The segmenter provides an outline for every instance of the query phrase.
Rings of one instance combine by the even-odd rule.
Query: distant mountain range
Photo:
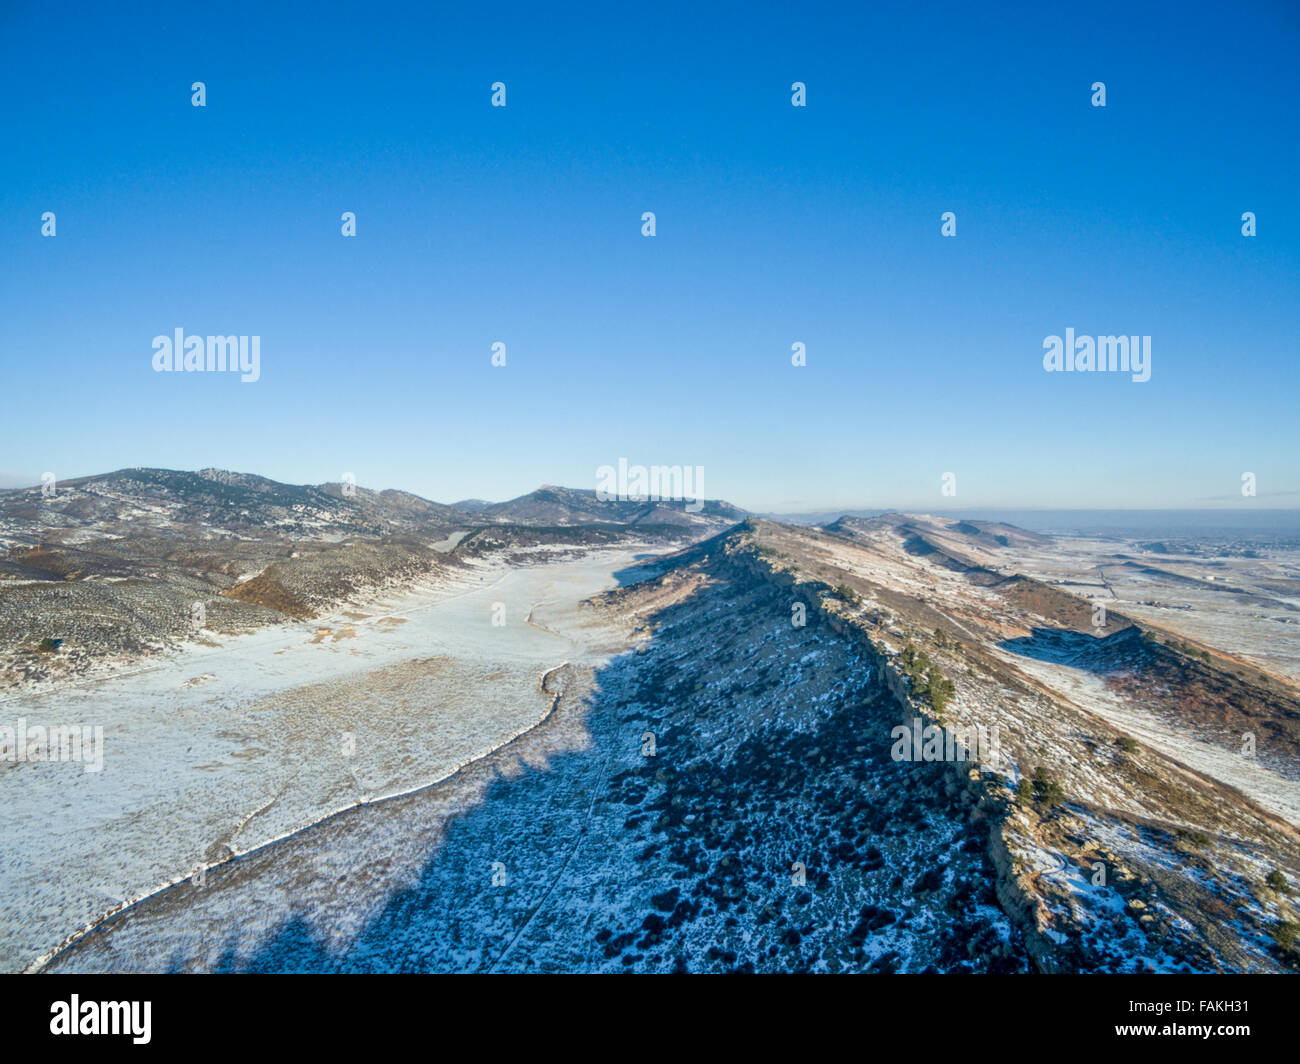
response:
[[[41,640],[60,640],[59,669],[64,675],[90,668],[102,660],[150,654],[194,635],[190,615],[195,602],[204,605],[207,631],[231,633],[290,618],[306,618],[349,598],[411,583],[491,557],[527,565],[541,555],[629,544],[683,545],[714,535],[744,520],[744,510],[713,500],[691,513],[684,502],[599,500],[594,491],[548,486],[503,503],[468,500],[454,507],[395,490],[376,491],[353,484],[289,485],[256,475],[209,468],[195,471],[136,468],[57,482],[47,495],[40,487],[0,490],[0,684],[42,680],[50,675],[51,655],[40,651]]]
[[[87,536],[151,536],[209,540],[226,537],[244,538],[335,539],[356,536],[438,534],[489,523],[564,526],[597,524],[694,527],[707,531],[743,520],[747,513],[723,501],[705,501],[698,512],[688,512],[683,501],[601,501],[594,491],[548,486],[499,504],[472,499],[448,506],[399,490],[376,491],[352,484],[290,485],[252,474],[205,468],[196,472],[136,468],[57,482],[49,496],[38,487],[0,490],[0,542],[7,546],[31,543],[33,536],[73,543]]]
[[[1001,522],[956,520],[891,512],[872,517],[843,516],[822,526],[826,531],[855,538],[863,534],[887,529],[894,530],[903,537],[911,553],[932,553],[936,551],[947,553],[950,557],[959,558],[963,548],[975,546],[995,550],[1000,547],[1023,547],[1040,546],[1050,542],[1050,537]]]
[[[594,490],[544,485],[535,491],[506,502],[485,505],[480,512],[485,516],[495,520],[538,525],[562,525],[612,522],[629,525],[667,524],[708,526],[733,524],[745,519],[747,512],[726,502],[715,500],[703,501],[698,512],[688,511],[683,501],[662,501],[600,500]]]

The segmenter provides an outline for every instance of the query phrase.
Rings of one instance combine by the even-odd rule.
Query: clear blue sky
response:
[[[589,4],[141,5],[29,4],[0,4],[0,477],[12,484],[134,466],[225,467],[298,483],[333,480],[350,470],[364,486],[405,488],[439,500],[514,497],[544,482],[594,488],[596,467],[618,462],[703,465],[705,493],[752,509],[1300,506],[1300,146],[1300,11],[1295,4],[889,4]],[[175,330],[261,336],[261,380],[153,372],[151,341]],[[1151,335],[1152,379],[1043,372],[1042,339],[1066,331]],[[1258,498],[1239,497],[1243,471],[1257,474]],[[358,236],[340,236],[342,211],[356,211]],[[41,237],[41,212],[57,212],[57,237]],[[957,237],[940,236],[940,214],[957,212]],[[807,108],[789,105],[793,81],[807,83]],[[490,344],[507,343],[507,367],[490,366]],[[207,107],[190,106],[193,81],[207,83]],[[1092,82],[1106,82],[1107,107],[1090,106]],[[808,366],[790,366],[792,342],[807,344]],[[496,80],[507,83],[507,108],[489,106]],[[957,496],[940,497],[941,473],[956,473]],[[1240,215],[1256,212],[1258,236],[1242,237]],[[644,210],[657,212],[657,236],[640,235]]]

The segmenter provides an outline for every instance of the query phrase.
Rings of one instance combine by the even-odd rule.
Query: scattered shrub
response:
[[[1058,780],[1044,766],[1039,766],[1034,769],[1032,785],[1034,798],[1036,802],[1049,808],[1053,807],[1061,803],[1064,797],[1064,793]]]
[[[955,686],[952,681],[932,668],[928,674],[924,692],[936,713],[942,713],[947,707],[955,693]]]
[[[940,716],[955,694],[955,686],[924,653],[908,640],[900,653],[900,665],[909,682],[910,688],[914,695],[927,701]]]

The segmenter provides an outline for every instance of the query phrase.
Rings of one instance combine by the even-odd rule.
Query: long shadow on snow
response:
[[[902,717],[898,705],[876,687],[869,664],[844,637],[816,624],[792,628],[787,591],[733,581],[657,611],[655,635],[643,652],[623,654],[599,670],[585,717],[586,746],[549,755],[512,778],[497,775],[476,802],[450,818],[409,885],[349,896],[349,881],[375,853],[357,852],[350,873],[326,879],[313,868],[277,868],[291,842],[298,852],[329,844],[333,825],[383,840],[417,822],[428,791],[346,811],[261,851],[251,880],[230,869],[237,902],[256,907],[258,893],[296,881],[293,912],[247,956],[231,941],[214,967],[219,971],[589,971],[1026,970],[1023,948],[996,907],[985,849],[987,826],[971,820],[942,765],[892,761],[890,730]],[[356,935],[343,942],[320,938],[313,919],[330,906],[337,912],[369,911]],[[185,910],[166,912],[165,892],[137,906],[136,920],[161,911],[177,939],[186,937]],[[223,890],[224,866],[209,873],[208,891]],[[173,953],[172,970],[184,968],[183,946]]]

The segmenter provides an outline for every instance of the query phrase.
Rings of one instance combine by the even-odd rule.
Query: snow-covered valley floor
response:
[[[556,708],[541,724],[434,786],[337,815],[212,870],[204,884],[181,883],[108,920],[51,960],[50,971],[500,972],[679,971],[1025,971],[1029,964],[1017,932],[998,907],[983,825],[941,764],[896,762],[889,753],[899,706],[877,689],[875,672],[852,641],[815,622],[792,627],[787,593],[715,557],[603,599],[594,611],[638,630],[634,649],[600,666],[573,664],[547,677]]]
[[[0,970],[23,970],[38,965],[69,937],[142,897],[347,808],[425,787],[523,734],[546,716],[554,698],[539,687],[543,674],[565,663],[595,668],[622,649],[622,636],[577,607],[581,600],[616,583],[615,573],[640,555],[630,549],[556,560],[539,553],[536,564],[522,569],[482,562],[399,596],[342,607],[332,616],[187,647],[159,663],[92,683],[0,699],[0,725],[103,727],[103,770],[87,772],[84,763],[0,762],[0,795],[6,814],[0,869]]]

